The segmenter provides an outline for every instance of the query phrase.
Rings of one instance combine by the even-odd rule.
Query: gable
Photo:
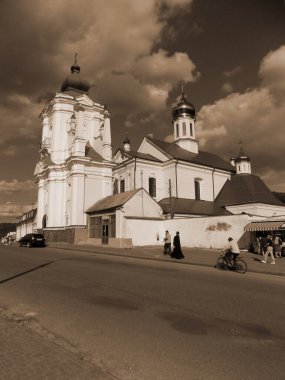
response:
[[[145,137],[140,145],[137,152],[147,154],[152,156],[159,160],[164,162],[167,161],[173,157],[167,153],[160,148],[156,145],[152,143],[149,139]]]
[[[114,156],[113,158],[113,162],[117,163],[118,164],[123,162],[131,158],[128,154],[120,149],[118,149],[118,150]]]

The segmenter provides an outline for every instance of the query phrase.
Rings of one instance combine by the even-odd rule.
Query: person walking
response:
[[[271,264],[275,264],[275,259],[273,253],[273,244],[272,237],[273,236],[269,235],[267,237],[267,246],[266,251],[264,255],[264,260],[263,260],[260,262],[266,264],[268,255],[270,255],[272,260],[271,263]]]
[[[261,254],[264,256],[265,253],[267,248],[267,240],[266,236],[262,235],[261,240]]]
[[[171,257],[177,259],[183,259],[184,257],[183,253],[182,253],[180,241],[180,236],[179,231],[177,231],[175,236],[173,240],[174,249],[173,250],[171,254]]]
[[[276,234],[273,242],[273,246],[274,252],[276,258],[279,257],[281,258],[281,247],[282,241],[278,235],[277,236]]]
[[[171,254],[171,236],[168,230],[165,231],[165,236],[163,242],[164,240],[164,255]]]

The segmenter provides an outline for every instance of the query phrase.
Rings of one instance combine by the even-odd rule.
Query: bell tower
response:
[[[187,100],[184,91],[184,84],[185,83],[181,82],[181,94],[180,99],[177,103],[172,109],[173,124],[174,132],[174,142],[182,148],[189,151],[194,153],[198,153],[198,142],[195,138],[195,127],[196,115],[194,106]]]
[[[251,161],[249,157],[244,153],[242,145],[242,142],[239,142],[240,146],[240,152],[237,158],[235,158],[236,173],[239,174],[251,174]]]

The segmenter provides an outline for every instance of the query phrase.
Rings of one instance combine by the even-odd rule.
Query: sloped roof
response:
[[[95,161],[99,161],[102,162],[104,160],[102,156],[94,150],[95,149],[90,146],[92,145],[87,144],[85,148],[85,156],[91,158],[91,160]]]
[[[211,216],[226,215],[232,214],[225,209],[217,205],[213,202],[209,201],[189,199],[183,198],[172,198],[172,212],[175,214],[186,214]],[[170,198],[164,198],[158,202],[163,209],[166,213],[171,213],[170,204]]]
[[[173,157],[173,158],[189,162],[195,163],[201,165],[233,172],[235,171],[234,167],[228,162],[224,160],[217,155],[199,150],[198,154],[188,151],[180,147],[174,142],[170,143],[153,138],[148,136],[147,139],[152,143]]]
[[[226,206],[242,204],[251,203],[262,203],[281,206],[285,205],[279,200],[276,197],[258,176],[251,174],[237,174],[239,175],[234,175],[231,179],[227,181],[223,187],[215,200],[215,203],[220,206]]]
[[[129,157],[130,158],[136,157],[137,158],[154,161],[158,162],[162,162],[160,160],[155,157],[154,157],[151,155],[132,150],[128,151],[126,151],[123,149],[119,148],[118,151],[119,151],[124,155]]]
[[[106,210],[115,209],[123,205],[134,196],[137,192],[141,190],[142,189],[136,189],[129,191],[120,193],[109,196],[106,197],[98,201],[84,212],[89,213],[96,212]]]

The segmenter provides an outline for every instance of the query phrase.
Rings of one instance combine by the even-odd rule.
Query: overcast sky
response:
[[[52,94],[60,90],[61,84],[69,73],[76,51],[82,75],[93,84],[91,97],[98,102],[106,105],[111,113],[113,152],[121,145],[127,131],[133,148],[137,148],[144,135],[151,133],[157,138],[170,140],[172,134],[171,105],[179,94],[179,81],[184,80],[186,94],[198,112],[197,123],[197,137],[200,143],[200,149],[215,153],[227,159],[239,152],[238,142],[242,139],[245,152],[251,157],[253,173],[259,175],[272,190],[285,192],[285,9],[284,0],[80,0],[0,0],[0,43],[1,65],[0,102],[0,221],[10,220],[37,201],[33,176],[34,168],[39,158],[39,145],[41,138],[41,122],[38,116]]]

